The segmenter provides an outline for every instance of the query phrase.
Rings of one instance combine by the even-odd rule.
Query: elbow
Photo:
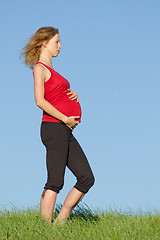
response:
[[[42,105],[43,100],[37,100],[36,103],[37,106],[39,107],[43,106]]]
[[[40,103],[38,102],[36,102],[36,104],[39,108],[40,107]]]

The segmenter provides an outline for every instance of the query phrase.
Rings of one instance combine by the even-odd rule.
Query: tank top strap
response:
[[[44,65],[50,72],[50,69],[54,71],[55,70],[45,64],[41,62],[36,62],[35,65],[38,64],[38,63]]]

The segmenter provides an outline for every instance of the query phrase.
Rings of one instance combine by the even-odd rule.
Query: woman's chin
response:
[[[58,57],[56,56],[60,53],[58,52],[51,57]]]

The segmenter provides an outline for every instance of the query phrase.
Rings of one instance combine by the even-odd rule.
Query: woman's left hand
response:
[[[67,93],[67,95],[72,95],[69,97],[72,101],[73,100],[77,99],[77,104],[79,101],[79,99],[77,93],[71,90],[71,89],[67,89],[71,92]]]

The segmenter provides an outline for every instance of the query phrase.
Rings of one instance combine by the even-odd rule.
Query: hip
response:
[[[41,140],[44,145],[46,145],[46,141],[47,142],[51,140],[57,142],[57,140],[61,138],[64,139],[67,137],[72,135],[72,130],[68,127],[62,122],[41,122],[40,130],[40,134]]]

